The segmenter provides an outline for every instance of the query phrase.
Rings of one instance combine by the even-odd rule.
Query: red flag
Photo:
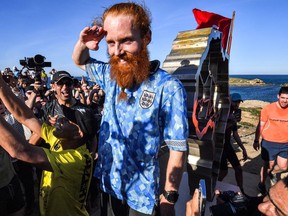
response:
[[[221,31],[223,33],[222,36],[222,46],[224,50],[226,49],[228,37],[231,21],[231,19],[227,18],[217,14],[205,11],[202,11],[196,8],[192,10],[193,13],[197,23],[198,23],[198,25],[196,29],[206,28],[207,27],[211,27],[214,25],[218,26],[220,32]]]

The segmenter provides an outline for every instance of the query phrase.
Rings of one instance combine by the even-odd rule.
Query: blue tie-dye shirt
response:
[[[125,89],[127,96],[127,100],[118,101],[118,96],[121,90],[115,80],[111,82],[110,75],[110,65],[91,58],[89,63],[86,66],[87,75],[105,91],[104,113],[102,119],[100,130],[98,152],[98,159],[94,175],[100,179],[100,184],[101,190],[121,200],[125,200],[130,207],[140,212],[147,214],[151,214],[159,196],[158,192],[159,186],[159,166],[157,156],[158,151],[161,145],[164,141],[171,150],[180,151],[187,151],[187,146],[188,126],[186,104],[186,94],[182,83],[163,70],[158,68],[150,73],[149,79],[141,84],[139,88],[131,90]]]

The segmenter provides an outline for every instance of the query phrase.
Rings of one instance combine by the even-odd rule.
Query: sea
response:
[[[273,102],[277,100],[277,95],[282,84],[288,84],[288,75],[231,75],[229,76],[233,78],[252,79],[261,79],[265,83],[268,85],[262,86],[230,86],[230,93],[239,93],[242,97],[243,100],[259,100],[269,102]]]

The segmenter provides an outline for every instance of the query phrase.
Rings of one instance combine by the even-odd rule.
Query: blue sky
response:
[[[287,53],[288,47],[287,36],[288,0],[161,0],[143,0],[152,13],[152,30],[153,34],[152,41],[149,47],[151,59],[159,59],[162,63],[170,52],[172,43],[179,31],[192,30],[197,26],[192,12],[192,8],[213,12],[231,18],[233,11],[236,11],[229,69],[230,74],[287,74],[288,62]],[[71,57],[74,45],[78,38],[80,31],[86,26],[90,24],[92,19],[102,14],[104,8],[121,1],[113,0],[77,0],[71,1],[51,0],[47,1],[31,0],[9,0],[0,6],[0,69],[16,66],[20,67],[19,60],[39,54],[44,55],[47,61],[52,62],[52,68],[45,68],[46,72],[54,68],[58,70],[66,70],[75,76],[85,74],[73,64]],[[99,52],[92,52],[92,57],[107,61],[106,46],[103,40]]]

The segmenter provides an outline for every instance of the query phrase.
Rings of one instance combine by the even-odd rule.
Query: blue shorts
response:
[[[280,143],[267,141],[263,139],[261,143],[262,148],[261,149],[261,158],[265,161],[272,161],[276,160],[277,156],[288,159],[288,143]]]

